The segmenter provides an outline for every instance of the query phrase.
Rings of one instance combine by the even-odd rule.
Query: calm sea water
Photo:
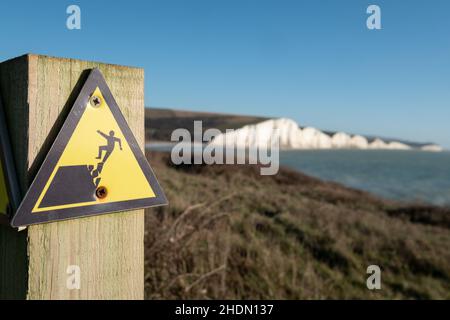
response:
[[[353,188],[364,190],[389,199],[427,203],[444,206],[450,206],[450,152],[439,152],[441,153],[415,151],[377,150],[297,150],[293,151],[280,151],[280,164],[319,178],[324,180],[337,182]],[[173,144],[163,143],[159,144],[152,144],[147,146],[150,150],[170,152]]]
[[[283,151],[280,155],[280,163],[284,165],[322,179],[341,183],[348,186],[368,191],[383,197],[397,200],[416,201],[441,205],[450,206],[450,152],[444,152],[438,153],[414,151],[346,150],[315,150],[313,151]]]

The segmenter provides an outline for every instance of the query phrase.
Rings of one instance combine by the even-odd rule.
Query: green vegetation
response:
[[[338,299],[385,298],[450,299],[450,209],[409,205],[379,199],[367,193],[347,188],[335,183],[324,182],[284,168],[275,176],[260,176],[257,166],[172,166],[167,154],[151,153],[149,159],[170,201],[169,207],[146,210],[146,298],[151,299],[192,299],[201,298],[224,299]],[[372,264],[380,265],[382,272],[382,290],[369,291],[366,287],[366,267]]]

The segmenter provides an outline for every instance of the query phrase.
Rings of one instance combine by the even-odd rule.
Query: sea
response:
[[[280,165],[292,168],[314,177],[327,181],[333,181],[354,188],[367,191],[384,198],[388,199],[450,207],[450,152],[429,152],[409,150],[291,150],[280,152]],[[170,151],[170,145],[163,144],[146,146],[151,150]]]
[[[299,151],[284,151],[280,153],[280,164],[300,171],[323,180],[337,182],[350,187],[367,191],[388,199],[431,204],[442,206],[450,206],[450,152],[429,152],[406,150],[312,150]]]

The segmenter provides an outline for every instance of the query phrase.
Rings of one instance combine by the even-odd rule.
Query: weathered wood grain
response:
[[[143,247],[144,229],[144,210],[135,211],[32,226],[27,229],[26,247],[28,253],[26,298],[31,299],[143,299],[144,289],[144,251]],[[13,126],[13,144],[23,144],[14,151],[22,186],[28,186],[37,171],[69,111],[87,76],[87,70],[97,67],[101,70],[117,102],[142,148],[144,144],[144,74],[142,69],[36,55],[28,55],[20,59],[21,73],[26,72],[27,84],[23,86],[16,103],[8,96],[4,99],[8,114],[8,119]],[[69,265],[78,265],[81,269],[81,290],[68,290],[66,286],[67,275],[66,270]],[[11,85],[8,80],[16,71],[6,63],[3,67],[0,63],[0,87],[3,93]],[[11,237],[9,233],[0,236],[0,245],[9,247],[6,243]],[[24,128],[18,128],[16,133],[15,123],[25,126],[27,133],[22,132]],[[23,234],[18,236],[17,242],[23,245]],[[0,258],[9,253],[0,248]],[[18,116],[11,115],[17,107],[20,111]],[[28,106],[18,106],[25,101]]]

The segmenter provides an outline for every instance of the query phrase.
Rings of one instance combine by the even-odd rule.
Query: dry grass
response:
[[[277,176],[261,177],[256,166],[172,166],[166,155],[153,152],[149,158],[170,202],[170,206],[148,210],[146,216],[146,298],[151,299],[264,299],[387,298],[450,299],[450,210],[440,208],[408,206],[379,199],[366,193],[346,188],[335,183],[326,183],[283,168]],[[377,263],[382,269],[382,290],[374,292],[366,288],[366,267]]]

